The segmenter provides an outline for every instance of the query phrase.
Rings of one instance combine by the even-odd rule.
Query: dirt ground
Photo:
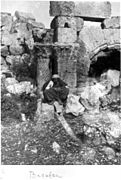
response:
[[[82,144],[80,140],[80,143],[73,140],[66,132],[63,128],[60,122],[55,118],[50,120],[47,123],[45,119],[42,124],[41,121],[36,126],[36,122],[29,120],[25,122],[22,122],[17,119],[13,118],[10,119],[5,122],[5,116],[2,122],[1,132],[2,144],[1,153],[2,155],[1,160],[3,165],[113,165],[121,165],[121,152],[116,152],[109,156],[104,152],[103,148],[107,146],[98,142],[96,146],[89,137],[85,137],[81,138]],[[74,116],[69,115],[65,117],[68,122],[73,122],[69,124],[74,131],[80,127],[80,123],[81,117],[76,118],[76,128],[75,123]],[[60,147],[59,153],[55,152],[53,148],[53,144],[55,141]],[[83,122],[82,125],[83,127]]]

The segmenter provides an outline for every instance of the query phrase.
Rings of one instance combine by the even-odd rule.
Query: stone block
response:
[[[58,16],[54,18],[51,23],[51,27],[52,29],[61,28],[71,28],[76,29],[76,18],[74,17],[62,16]]]
[[[102,22],[101,27],[104,29],[120,29],[121,27],[121,21],[120,16],[113,16],[115,17],[107,18]]]
[[[75,6],[74,2],[70,1],[50,1],[50,9],[49,13],[50,11],[50,16],[70,16],[74,15],[74,10]]]
[[[83,2],[78,1],[77,3],[76,1],[75,8],[75,14],[74,12],[75,16],[77,16],[81,17],[85,20],[90,21],[99,21],[99,22],[105,19],[106,18],[110,17],[111,13],[111,3],[107,1],[108,2],[93,2],[89,1],[91,2],[84,1],[86,2],[82,1]]]
[[[37,121],[36,126],[37,127],[35,127],[37,131],[40,131],[43,127],[43,123],[47,122],[53,119],[54,119],[54,106],[52,105],[50,105],[46,103],[42,103],[42,100],[40,99],[38,99],[37,104],[37,108],[35,116],[35,120]]]
[[[20,55],[15,55],[17,56],[12,55],[8,55],[6,58],[6,62],[10,65],[13,66],[15,63],[17,65],[18,63],[18,65],[22,63],[22,60]]]
[[[37,72],[37,79],[38,89],[38,93],[41,92],[43,86],[45,82],[49,80],[50,78],[51,73],[49,68],[49,64],[50,60],[48,56],[48,58],[42,57],[43,56],[47,55],[45,54],[42,55],[42,53],[38,59]]]
[[[110,17],[111,13],[111,3],[106,1],[107,2],[87,2],[81,1],[83,2],[77,1],[78,2],[64,1],[51,1],[50,4],[50,16],[76,16],[81,17],[85,20],[90,21],[99,21],[99,22],[105,19],[106,18]]]
[[[24,48],[20,45],[17,43],[15,43],[11,45],[9,49],[12,56],[13,55],[20,55],[24,53]]]
[[[77,31],[81,31],[83,27],[84,23],[84,20],[83,19],[79,17],[75,17],[76,21],[76,29]]]
[[[17,39],[18,37],[19,41],[24,42],[24,40],[28,40],[28,39],[32,38],[32,30],[29,30],[27,26],[27,23],[23,22],[20,22],[17,20],[15,21],[14,22],[12,25],[11,31],[10,32],[14,34],[17,34]]]
[[[61,79],[67,83],[70,88],[72,87],[76,87],[77,85],[77,74],[76,73],[64,72],[61,71],[59,72],[58,73]]]
[[[79,38],[79,39],[85,43],[87,50],[87,51],[91,52],[89,51],[92,51],[99,46],[105,43],[106,43],[106,41],[104,37],[104,34],[101,28],[101,27],[92,26],[90,27],[86,26],[80,31]]]
[[[16,33],[10,34],[10,33],[6,31],[7,32],[2,32],[1,35],[1,44],[5,46],[9,46],[14,43],[18,42],[18,34]]]
[[[121,41],[120,33],[120,29],[103,29],[104,38],[107,44],[111,44],[120,43]]]
[[[8,47],[6,46],[2,46],[0,47],[1,51],[1,55],[4,57],[5,57],[9,54],[8,49]]]
[[[64,16],[58,16],[54,18],[51,23],[51,27],[52,29],[61,28],[70,28],[74,29],[78,31],[80,31],[83,27],[84,22],[82,18],[78,17],[74,17]]]
[[[61,43],[71,43],[76,42],[77,38],[77,35],[76,30],[75,30],[71,28],[57,28],[55,34],[55,41]]]
[[[16,18],[21,21],[23,22],[27,22],[29,20],[35,21],[35,20],[34,16],[30,13],[23,12],[17,11],[15,13]]]
[[[27,25],[28,28],[31,29],[35,28],[44,29],[45,28],[44,24],[39,22],[28,20]]]
[[[1,13],[1,24],[2,30],[4,27],[4,30],[10,31],[12,25],[13,19],[11,15],[12,14],[6,13]]]

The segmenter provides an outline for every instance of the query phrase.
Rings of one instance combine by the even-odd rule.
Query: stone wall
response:
[[[62,79],[68,83],[69,87],[73,89],[78,87],[78,82],[85,82],[88,76],[90,65],[95,55],[97,55],[99,52],[108,48],[120,49],[120,17],[111,17],[111,4],[108,2],[82,2],[50,1],[50,15],[54,17],[51,23],[51,29],[46,29],[42,23],[36,21],[32,14],[28,14],[21,12],[16,11],[15,14],[16,20],[14,20],[10,13],[2,13],[1,30],[1,57],[2,72],[6,77],[9,73],[9,77],[15,75],[17,80],[21,81],[26,78],[33,80],[37,83],[38,87],[38,92],[40,92],[43,85],[50,78],[53,73],[58,73]],[[96,27],[92,25],[88,26],[85,25],[85,21],[91,21],[98,22],[99,26]]]
[[[1,76],[4,80],[1,82],[5,82],[5,79],[9,77],[12,78],[14,77],[18,82],[24,81],[28,81],[35,85],[36,85],[37,69],[37,58],[35,53],[34,44],[34,43],[39,42],[43,44],[47,44],[48,43],[53,42],[53,30],[45,29],[45,27],[43,23],[37,22],[32,14],[16,11],[14,17],[13,15],[12,17],[10,13],[1,13],[1,72],[2,76]]]

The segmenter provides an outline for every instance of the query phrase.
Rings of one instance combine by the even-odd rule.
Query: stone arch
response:
[[[113,44],[108,44],[102,45],[98,47],[92,52],[90,54],[90,62],[91,60],[89,70],[89,76],[99,76],[102,72],[103,74],[103,71],[110,69],[115,69],[120,71],[120,52],[121,50],[120,43],[115,43]],[[115,60],[115,64],[114,62]]]

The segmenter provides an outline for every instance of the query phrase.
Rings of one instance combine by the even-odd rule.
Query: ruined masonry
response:
[[[51,23],[51,28],[53,31],[53,42],[49,44],[41,45],[43,44],[36,44],[36,48],[38,56],[38,86],[40,91],[42,86],[45,81],[49,79],[52,73],[59,73],[60,77],[69,85],[72,92],[78,89],[79,86],[85,83],[88,77],[91,63],[95,60],[98,54],[103,51],[107,50],[112,51],[114,50],[119,51],[120,49],[120,17],[111,17],[111,4],[108,2],[78,2],[54,1],[50,1],[50,15],[54,17]],[[91,26],[85,26],[86,21],[94,22],[98,22],[99,26],[93,26],[93,22]]]
[[[1,53],[2,83],[6,77],[13,77],[13,74],[19,82],[23,81],[27,81],[34,82],[38,87],[38,93],[40,92],[43,85],[50,78],[53,73],[58,73],[63,80],[69,85],[70,91],[74,92],[78,90],[80,86],[84,86],[91,74],[96,74],[96,69],[102,73],[100,69],[94,63],[103,57],[105,60],[105,62],[109,62],[109,54],[114,54],[110,56],[115,58],[115,69],[119,70],[120,66],[119,58],[120,50],[120,17],[111,17],[111,4],[108,2],[92,2],[50,1],[50,16],[53,16],[53,19],[50,25],[50,29],[46,29],[41,22],[37,22],[32,14],[16,11],[15,14],[16,20],[12,17],[10,13],[1,13]],[[98,23],[98,27],[93,25],[94,22]],[[86,21],[90,22],[91,25],[87,26]],[[103,66],[107,67],[109,63],[108,64]],[[2,87],[4,88],[4,84]]]

